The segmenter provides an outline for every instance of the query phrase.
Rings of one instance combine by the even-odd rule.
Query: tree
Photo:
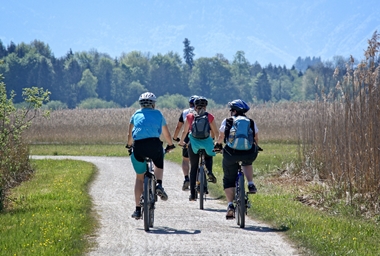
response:
[[[238,51],[235,55],[231,66],[232,74],[233,74],[232,79],[234,86],[240,93],[239,97],[242,98],[246,99],[250,99],[251,98],[250,91],[250,86],[249,82],[251,78],[250,77],[250,65],[246,58],[245,57],[245,53],[242,51]]]
[[[120,62],[122,66],[123,64],[129,68],[131,72],[129,74],[132,81],[137,81],[145,87],[149,84],[150,78],[149,73],[150,67],[149,62],[150,56],[146,54],[145,55],[142,53],[138,51],[133,51],[124,55],[120,58]]]
[[[75,108],[77,103],[78,103],[78,98],[79,90],[77,86],[82,77],[82,71],[80,66],[77,60],[72,57],[72,55],[68,55],[68,57],[65,62],[64,64],[65,86],[65,90],[62,92],[64,93],[63,97],[65,98],[64,102],[66,102],[69,108]]]
[[[0,59],[1,59],[7,55],[7,51],[4,45],[3,44],[3,43],[0,38]]]
[[[88,68],[82,73],[82,78],[78,84],[79,93],[78,97],[78,101],[81,101],[88,98],[98,98],[98,93],[97,95],[96,91],[98,80],[91,72]]]
[[[97,92],[100,98],[104,100],[109,101],[111,100],[111,89],[112,75],[114,66],[114,62],[112,59],[108,58],[102,57],[99,62],[96,68],[95,67],[96,72],[94,74],[98,79],[98,84],[96,92]]]
[[[150,61],[151,70],[150,71],[151,83],[149,87],[149,90],[153,91],[157,97],[163,95],[167,93],[171,94],[178,93],[181,91],[186,95],[187,91],[183,90],[181,74],[181,68],[180,64],[177,59],[175,54],[170,53],[165,55],[158,54],[152,57]]]
[[[190,46],[190,42],[186,37],[184,41],[183,40],[184,46],[184,54],[183,56],[186,64],[192,69],[194,65],[193,60],[194,55],[195,57],[194,51],[194,47],[192,46]]]
[[[16,48],[16,46],[13,41],[11,41],[7,48],[8,54],[15,52]]]
[[[229,66],[215,57],[211,58],[200,58],[196,60],[193,71],[190,78],[189,86],[191,94],[195,94],[205,96],[205,97],[214,99],[218,103],[225,103],[238,96],[238,91],[233,85],[231,81],[232,73]]]
[[[257,100],[266,102],[270,100],[272,92],[271,91],[271,86],[269,82],[268,77],[265,70],[264,70],[258,74],[255,86],[254,87],[254,95],[256,96]]]

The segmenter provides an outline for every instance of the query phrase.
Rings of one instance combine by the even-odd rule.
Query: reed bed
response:
[[[329,92],[313,104],[313,118],[305,118],[302,128],[301,138],[304,158],[304,171],[310,175],[326,181],[329,185],[330,190],[321,190],[321,198],[334,197],[334,201],[348,205],[356,206],[356,213],[370,217],[380,215],[380,136],[379,132],[380,122],[380,71],[378,51],[380,47],[379,34],[375,33],[369,44],[365,59],[355,69],[353,58],[347,65],[347,71],[343,81],[339,81],[334,91]]]
[[[90,109],[58,110],[50,112],[50,118],[46,119],[41,116],[36,118],[31,126],[25,134],[28,142],[35,144],[47,143],[68,144],[121,144],[126,142],[129,120],[136,109],[132,108],[124,108],[122,109]],[[282,104],[271,104],[251,106],[251,110],[246,114],[254,120],[259,128],[260,140],[269,141],[289,141],[293,142],[298,140],[299,127],[303,122],[308,103],[284,103]],[[173,134],[182,109],[161,109],[170,130]],[[223,119],[229,116],[228,107],[220,109],[208,109],[208,111],[214,115],[218,127]]]

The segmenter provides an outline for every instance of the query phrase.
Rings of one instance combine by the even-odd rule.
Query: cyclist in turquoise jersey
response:
[[[156,190],[157,194],[162,200],[166,201],[168,197],[162,185],[164,162],[164,153],[163,144],[160,138],[161,133],[167,142],[167,146],[165,150],[167,152],[175,148],[172,141],[171,135],[168,129],[166,121],[164,117],[160,111],[155,109],[156,96],[150,92],[145,92],[139,98],[139,103],[142,108],[138,110],[131,116],[128,132],[128,139],[127,148],[133,148],[133,152],[131,155],[131,160],[136,173],[135,188],[134,187],[136,208],[131,217],[137,219],[141,218],[141,211],[140,200],[143,190],[143,186],[144,174],[146,170],[145,157],[151,158],[155,166],[154,172],[157,179],[157,185]]]
[[[206,152],[205,161],[206,168],[208,171],[208,181],[214,183],[218,182],[212,171],[213,156],[215,156],[215,152],[213,152],[214,145],[212,135],[218,139],[219,133],[214,117],[211,113],[206,112],[206,106],[208,105],[208,101],[206,98],[199,96],[194,101],[196,113],[190,113],[187,115],[184,129],[179,145],[184,146],[187,133],[189,132],[188,152],[190,160],[190,192],[189,201],[196,201],[195,187],[196,183],[196,177],[197,171],[199,164],[199,157],[198,150],[203,148]],[[194,136],[192,129],[192,125],[194,120],[196,116],[203,116],[206,115],[209,123],[209,130],[207,131],[210,135],[205,138],[199,139]]]

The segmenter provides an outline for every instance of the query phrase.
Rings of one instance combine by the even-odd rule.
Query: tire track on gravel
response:
[[[225,220],[225,204],[211,197],[205,204],[205,210],[199,210],[199,202],[188,202],[189,192],[181,190],[183,180],[181,168],[178,164],[165,161],[164,181],[163,185],[169,197],[168,201],[164,202],[159,200],[156,206],[154,228],[149,232],[145,232],[143,228],[143,221],[130,218],[135,207],[134,200],[134,187],[135,175],[129,157],[98,157],[76,156],[32,156],[31,159],[41,159],[45,158],[82,160],[93,163],[98,169],[98,174],[90,187],[89,192],[93,200],[95,210],[99,216],[100,227],[96,235],[97,246],[87,254],[91,256],[105,255],[225,255],[299,255],[296,249],[284,239],[280,231],[274,229],[263,223],[247,218],[245,229],[238,228],[235,220]]]

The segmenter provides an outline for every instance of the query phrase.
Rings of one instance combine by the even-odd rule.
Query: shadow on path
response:
[[[268,233],[273,232],[284,232],[288,230],[289,229],[280,229],[268,227],[258,226],[248,226],[246,225],[244,229],[244,230],[258,232],[264,232]],[[241,228],[238,226],[234,227],[237,228]]]
[[[149,231],[145,233],[158,234],[173,234],[190,235],[194,235],[199,234],[202,232],[199,230],[180,230],[172,228],[166,227],[153,227],[155,228],[151,228],[150,231]]]

